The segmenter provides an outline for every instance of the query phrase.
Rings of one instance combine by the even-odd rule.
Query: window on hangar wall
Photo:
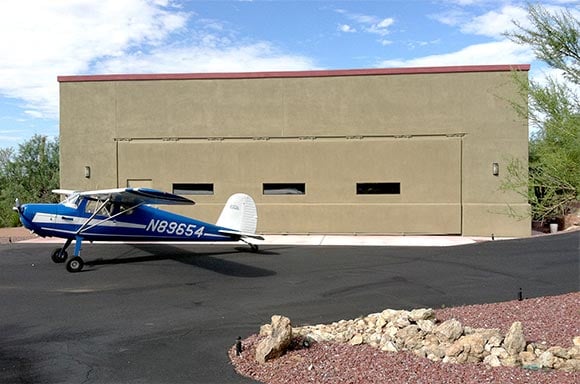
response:
[[[305,183],[263,183],[263,195],[305,195],[306,191]]]
[[[400,195],[400,182],[369,182],[365,183],[356,183],[356,191],[357,195]]]
[[[179,195],[214,195],[214,183],[173,183],[173,193]]]

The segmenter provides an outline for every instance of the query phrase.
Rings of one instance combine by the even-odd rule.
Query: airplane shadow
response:
[[[149,244],[131,244],[130,246],[141,251],[149,253],[149,255],[124,257],[112,259],[104,259],[102,258],[86,261],[85,265],[90,266],[113,265],[148,262],[164,260],[174,260],[181,263],[209,270],[221,274],[229,276],[251,278],[272,276],[277,273],[274,271],[248,265],[229,260],[225,260],[217,257],[227,255],[238,254],[242,251],[246,251],[246,248],[235,248],[230,251],[200,252],[195,252],[176,246],[171,245]],[[271,251],[261,251],[257,254],[264,255],[275,255],[278,253]]]

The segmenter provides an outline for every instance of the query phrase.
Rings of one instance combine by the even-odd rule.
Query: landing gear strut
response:
[[[76,240],[75,246],[74,255],[66,264],[66,268],[70,273],[79,272],[83,269],[84,265],[84,260],[80,257],[80,253],[82,242],[82,237],[78,236],[74,239]],[[64,263],[68,258],[68,254],[66,250],[71,244],[73,239],[67,239],[63,247],[58,249],[54,250],[51,256],[52,261],[56,263]]]

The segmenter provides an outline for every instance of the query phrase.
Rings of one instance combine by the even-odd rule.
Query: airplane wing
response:
[[[130,205],[144,204],[161,205],[192,205],[196,203],[189,199],[170,193],[147,188],[120,188],[116,189],[112,189],[88,191],[84,191],[78,192],[79,196],[92,200],[104,200],[109,199],[113,202]]]
[[[56,194],[69,196],[77,192],[78,191],[73,190],[61,189],[53,189],[52,192]]]

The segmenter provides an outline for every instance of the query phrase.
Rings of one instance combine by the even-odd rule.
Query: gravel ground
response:
[[[270,384],[287,383],[400,383],[555,383],[580,383],[580,372],[566,372],[551,370],[535,371],[514,367],[503,367],[493,368],[483,364],[451,364],[437,363],[405,352],[397,353],[386,353],[366,345],[353,346],[335,343],[317,343],[306,349],[301,347],[299,342],[294,343],[286,355],[261,365],[254,360],[255,349],[260,339],[256,334],[243,340],[244,350],[241,356],[236,356],[234,346],[227,352],[235,369],[240,374],[261,382]],[[562,295],[498,303],[441,309],[436,311],[436,317],[440,322],[454,317],[464,325],[479,328],[499,328],[505,333],[514,321],[522,321],[527,342],[544,342],[551,346],[572,347],[572,337],[580,335],[580,292]]]

